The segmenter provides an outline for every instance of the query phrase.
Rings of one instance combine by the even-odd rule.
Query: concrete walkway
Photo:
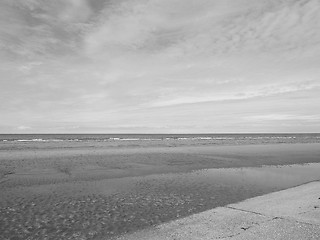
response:
[[[171,222],[163,224],[153,228],[120,237],[119,239],[128,240],[186,240],[209,239],[225,239],[238,240],[243,239],[247,240],[266,239],[288,239],[292,240],[299,239],[303,240],[310,239],[320,240],[320,182],[312,182],[297,187],[246,200],[242,202],[221,207]]]

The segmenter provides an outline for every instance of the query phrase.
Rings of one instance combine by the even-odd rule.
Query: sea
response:
[[[293,134],[273,133],[258,133],[252,134],[246,133],[248,134],[0,134],[0,142],[20,143],[23,142],[109,142],[138,141],[136,142],[155,141],[164,142],[168,141],[181,142],[204,141],[216,144],[228,144],[251,143],[311,143],[320,142],[320,133],[297,133]]]

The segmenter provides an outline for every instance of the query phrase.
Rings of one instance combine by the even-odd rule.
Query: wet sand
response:
[[[86,146],[78,147],[74,145],[61,148],[46,148],[40,143],[22,147],[2,147],[0,158],[1,167],[0,172],[0,230],[6,240],[12,237],[19,239],[107,239],[126,232],[130,232],[220,206],[232,203],[320,178],[316,172],[308,178],[300,178],[295,177],[286,184],[279,184],[284,181],[278,173],[278,179],[268,185],[262,184],[254,184],[261,174],[252,175],[252,171],[247,167],[265,169],[269,166],[311,163],[320,163],[320,144],[284,144],[262,145],[222,146],[155,147],[110,148]],[[202,169],[219,169],[214,174]],[[295,176],[304,170],[293,168]],[[251,174],[245,173],[238,168],[243,168]],[[274,166],[267,171],[275,172]]]
[[[320,188],[320,182],[316,181],[288,189],[249,199],[242,202],[220,207],[157,226],[131,234],[121,236],[118,240],[192,240],[199,239],[203,240],[208,239],[252,240],[261,239],[270,239],[274,240],[287,239],[293,240],[310,239],[320,239],[320,200],[319,196]]]

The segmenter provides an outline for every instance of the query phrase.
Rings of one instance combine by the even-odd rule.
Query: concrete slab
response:
[[[241,234],[235,235],[229,239],[236,240],[261,240],[259,239],[268,240],[320,240],[320,230],[319,226],[310,224],[292,221],[287,221],[289,220],[283,219],[278,218],[271,221],[262,223],[257,226],[253,226],[245,231],[241,232]]]
[[[119,237],[118,240],[141,240],[170,240],[174,240],[220,239],[245,240],[256,239],[320,239],[320,216],[318,207],[320,204],[320,182],[313,182],[304,185],[254,198],[238,203],[218,208],[160,225],[156,227],[130,234]]]
[[[293,188],[250,199],[244,201],[236,204],[232,204],[227,207],[259,213],[264,215],[282,217],[287,219],[291,219],[312,224],[320,225],[320,182],[312,182],[307,184],[306,184]]]

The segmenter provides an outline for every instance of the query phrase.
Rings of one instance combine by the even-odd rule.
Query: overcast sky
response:
[[[20,0],[0,0],[0,133],[195,133],[288,132],[320,132],[320,0],[314,0]]]

